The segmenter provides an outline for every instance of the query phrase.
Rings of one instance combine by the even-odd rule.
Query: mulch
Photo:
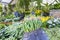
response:
[[[13,23],[11,22],[0,22],[0,24],[5,24],[8,25]]]

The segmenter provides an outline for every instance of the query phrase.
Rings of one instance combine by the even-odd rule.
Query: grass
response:
[[[48,29],[44,28],[45,32],[47,33],[50,40],[60,40],[60,28],[59,27],[56,27]]]

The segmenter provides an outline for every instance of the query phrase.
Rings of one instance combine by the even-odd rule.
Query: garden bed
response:
[[[1,38],[0,39],[3,40],[4,39],[4,40],[21,40],[23,38],[24,33],[26,33],[26,32],[31,33],[32,31],[34,31],[39,28],[42,27],[44,30],[45,33],[48,35],[49,40],[60,40],[60,35],[59,34],[60,34],[60,28],[59,28],[59,25],[60,23],[58,22],[59,20],[58,19],[54,19],[54,18],[53,19],[49,19],[50,17],[41,17],[41,16],[37,16],[36,18],[35,16],[27,17],[24,19],[24,21],[21,21],[21,22],[14,22],[13,24],[12,22],[0,22],[0,24],[12,24],[0,30],[0,36]],[[46,24],[45,24],[47,21],[49,21],[47,26],[46,26]],[[51,26],[49,23],[51,23],[52,22]],[[54,25],[54,24],[58,24],[58,25]],[[9,36],[6,38],[6,36]],[[41,23],[43,22],[44,24]],[[48,26],[49,28],[46,27]],[[1,36],[2,33],[2,36]],[[24,25],[26,25],[24,26]],[[36,25],[34,26],[34,25]],[[30,30],[28,31],[28,30]],[[41,19],[42,18],[42,19]],[[50,20],[50,21],[49,20]],[[57,21],[56,21],[57,20]],[[22,22],[23,22],[23,23]],[[41,25],[42,25],[42,26]]]

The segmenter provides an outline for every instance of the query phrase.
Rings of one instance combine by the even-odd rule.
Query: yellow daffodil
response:
[[[42,10],[36,10],[35,13],[37,14],[41,14]]]
[[[46,22],[50,17],[46,16],[48,17],[42,17],[40,18],[42,22]]]

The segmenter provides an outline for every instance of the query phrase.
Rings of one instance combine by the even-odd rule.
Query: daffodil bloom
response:
[[[46,16],[48,17],[42,17],[40,18],[42,22],[47,22],[45,21],[49,20],[50,17]]]
[[[42,10],[36,10],[35,13],[37,14],[41,14]]]

